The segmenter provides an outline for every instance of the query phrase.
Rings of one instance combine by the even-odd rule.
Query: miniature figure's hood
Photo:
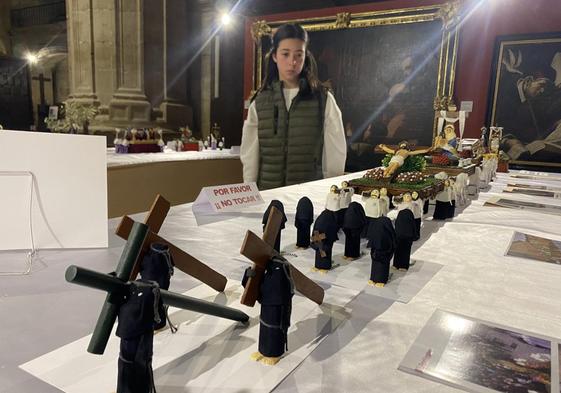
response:
[[[275,207],[276,208],[282,213],[283,217],[281,226],[281,230],[285,228],[285,223],[287,220],[286,216],[284,212],[284,205],[278,200],[272,200],[268,207],[263,216],[262,223],[264,225],[268,224],[267,223],[270,212],[271,207]]]
[[[337,232],[338,232],[337,216],[335,212],[328,210],[324,210],[317,218],[314,224],[313,230],[316,231],[316,230],[326,235],[326,241],[334,242],[334,241],[338,240]]]
[[[360,203],[356,202],[351,202],[348,207],[345,213],[343,225],[344,228],[352,229],[361,228],[365,226],[367,222],[364,209]]]
[[[380,217],[372,222],[369,226],[367,234],[367,238],[371,241],[371,246],[373,250],[388,252],[392,252],[395,248],[396,236],[394,228],[391,221],[388,217]]]
[[[303,223],[311,224],[313,221],[313,205],[311,201],[308,197],[302,197],[298,202],[296,210],[295,221]]]
[[[415,219],[412,211],[408,209],[400,210],[395,221],[395,226],[396,236],[401,238],[410,239],[415,238]]]

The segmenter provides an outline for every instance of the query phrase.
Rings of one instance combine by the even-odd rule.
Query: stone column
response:
[[[89,104],[99,105],[98,98],[96,92],[96,82],[94,61],[93,16],[93,9],[91,5],[92,0],[66,0],[67,16],[68,53],[70,88],[71,93],[69,99],[78,101]]]
[[[151,108],[144,91],[144,51],[143,14],[144,0],[116,0],[115,18],[116,24],[115,44],[116,52],[116,89],[109,104],[109,121],[116,123],[121,123],[125,125],[133,123],[139,126],[145,125],[149,127],[151,119]]]

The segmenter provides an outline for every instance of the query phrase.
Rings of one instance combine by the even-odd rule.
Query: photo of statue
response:
[[[522,37],[501,37],[496,49],[494,67],[493,92],[490,110],[490,125],[504,127],[501,149],[513,160],[536,165],[544,165],[561,164],[561,34],[555,36],[542,34]]]

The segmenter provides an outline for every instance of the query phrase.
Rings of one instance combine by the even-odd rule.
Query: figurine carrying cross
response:
[[[291,302],[294,289],[317,304],[323,304],[324,290],[293,266],[273,248],[274,243],[281,225],[282,215],[274,206],[270,212],[262,240],[254,233],[248,230],[241,248],[240,253],[255,263],[249,270],[244,292],[241,299],[242,304],[253,307],[257,299],[261,304],[259,342],[259,352],[253,353],[252,358],[272,366],[279,361],[287,346],[287,332],[290,324]]]
[[[250,318],[241,311],[214,303],[166,291],[155,281],[144,280],[128,281],[135,263],[150,232],[146,224],[134,223],[114,273],[106,274],[72,265],[67,268],[65,277],[68,282],[105,291],[107,295],[88,346],[88,352],[95,354],[103,354],[115,322],[118,316],[118,325],[115,334],[121,339],[118,362],[117,392],[144,392],[153,391],[154,382],[152,366],[154,329],[161,321],[158,309],[166,305],[241,322],[246,323]]]
[[[66,280],[69,282],[102,290],[107,292],[107,296],[100,313],[88,347],[88,352],[95,354],[103,354],[127,290],[136,283],[130,281],[135,264],[142,252],[144,245],[152,233],[146,224],[134,222],[128,234],[128,238],[115,271],[112,275],[100,273],[71,265],[66,272]],[[208,302],[198,300],[163,290],[159,290],[166,304],[228,319],[244,322],[248,321],[248,316],[243,312],[227,307]]]
[[[131,280],[135,279],[140,269],[140,264],[144,255],[152,243],[159,243],[167,245],[175,265],[178,269],[208,285],[219,292],[223,291],[228,280],[222,275],[192,256],[161,237],[157,235],[170,208],[170,203],[160,195],[158,194],[144,222],[148,226],[149,231],[143,244],[142,249],[134,265],[130,278]],[[130,217],[124,216],[116,230],[116,234],[123,239],[127,240],[134,222]]]
[[[326,237],[325,233],[320,233],[319,231],[315,230],[313,232],[312,238],[312,242],[316,249],[319,250],[320,254],[322,258],[325,258],[327,254],[326,253],[323,249],[323,240],[327,238]]]

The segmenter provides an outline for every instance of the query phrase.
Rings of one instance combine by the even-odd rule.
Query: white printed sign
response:
[[[250,183],[242,183],[227,185],[204,187],[199,194],[193,205],[192,209],[198,224],[201,225],[227,218],[234,213],[242,211],[246,207],[256,205],[264,202],[257,187],[256,183],[252,182]]]

